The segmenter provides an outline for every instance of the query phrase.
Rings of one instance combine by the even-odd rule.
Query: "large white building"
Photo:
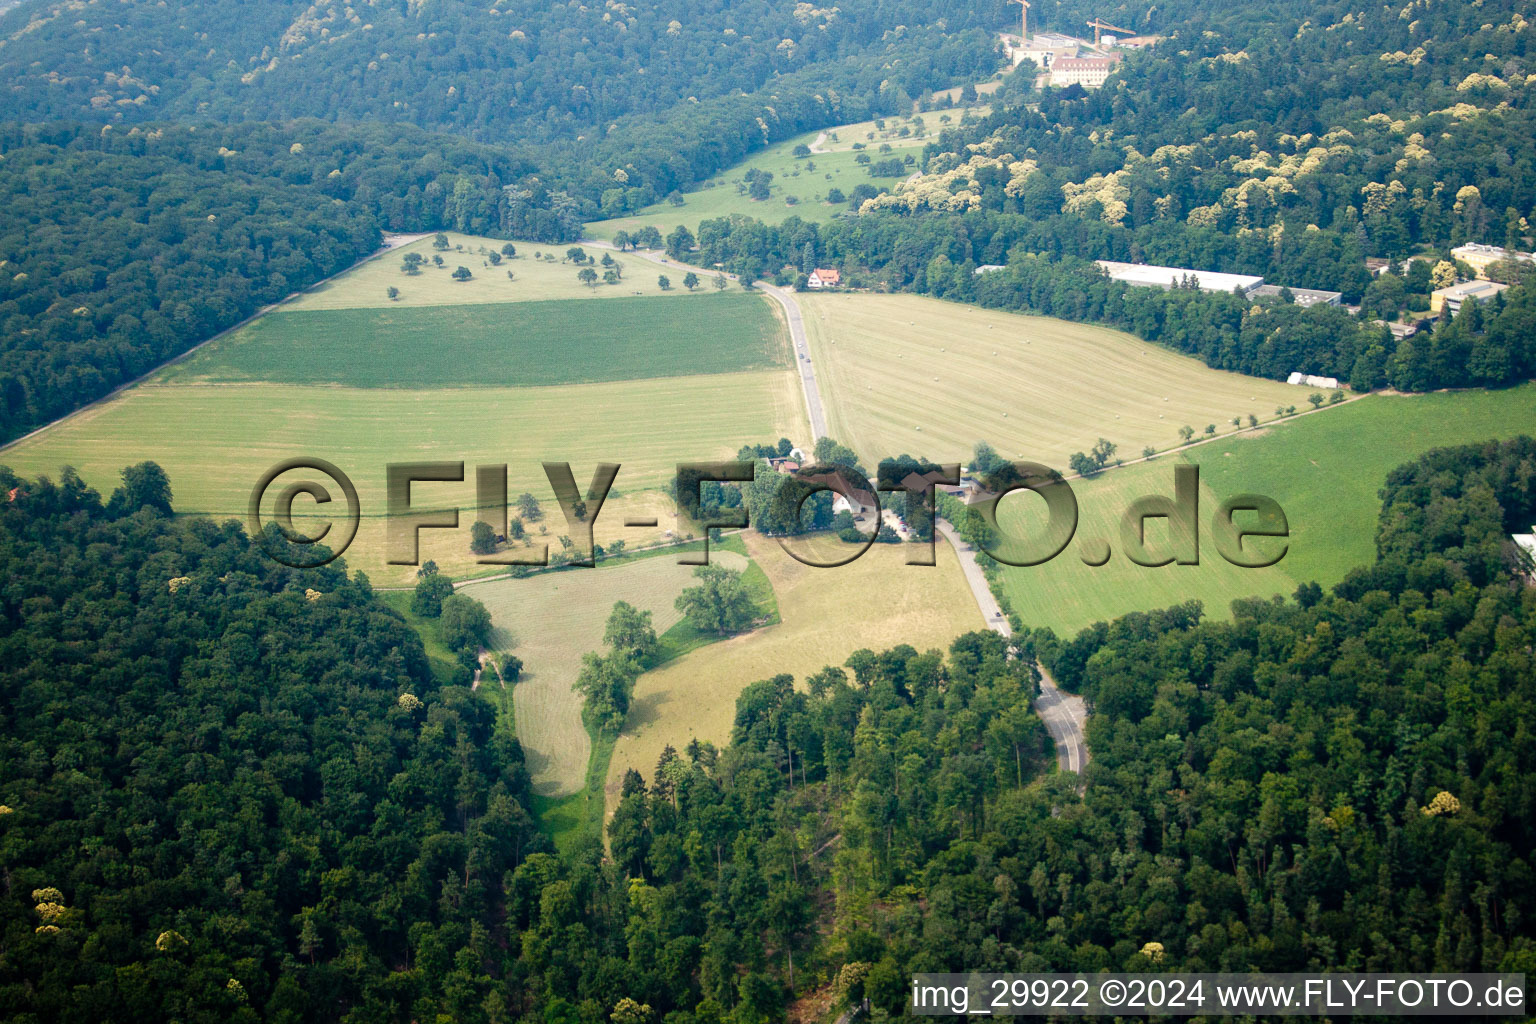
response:
[[[1105,269],[1111,279],[1121,281],[1131,285],[1169,289],[1182,286],[1191,280],[1203,291],[1221,291],[1232,292],[1239,289],[1245,294],[1263,283],[1262,276],[1231,274],[1171,267],[1097,260],[1098,265]]]
[[[1076,56],[1082,44],[1080,40],[1057,33],[1036,32],[1027,40],[1021,40],[1017,35],[1003,34],[1002,38],[1005,54],[1015,67],[1027,59],[1043,70],[1049,70],[1058,58]]]
[[[1465,301],[1485,302],[1490,300],[1499,293],[1507,289],[1508,285],[1482,280],[1474,280],[1431,291],[1430,308],[1432,313],[1438,314],[1443,310],[1447,310],[1453,315],[1459,312]]]
[[[1252,301],[1264,297],[1278,297],[1288,290],[1293,301],[1297,306],[1307,307],[1321,305],[1341,306],[1342,294],[1338,292],[1315,289],[1299,288],[1290,288],[1268,284],[1262,284],[1248,291],[1248,296]]]
[[[1087,88],[1099,88],[1104,84],[1120,57],[1117,52],[1104,55],[1097,55],[1057,58],[1050,67],[1052,86],[1063,87],[1075,84]]]

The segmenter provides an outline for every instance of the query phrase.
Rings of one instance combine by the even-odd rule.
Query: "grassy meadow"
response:
[[[653,615],[653,627],[662,635],[683,618],[673,605],[678,595],[693,582],[693,567],[678,564],[676,555],[670,553],[603,564],[596,569],[541,573],[522,580],[507,579],[472,585],[464,591],[487,605],[497,629],[497,648],[515,655],[523,661],[523,674],[513,692],[519,734],[536,793],[546,797],[564,797],[581,790],[591,754],[591,743],[581,715],[582,699],[573,689],[584,652],[602,650],[603,631],[613,603],[623,600]],[[711,561],[735,570],[747,569],[747,558],[728,550],[711,550]]]
[[[798,160],[792,155],[796,145],[814,146],[822,132],[811,132],[783,141],[716,175],[701,188],[685,194],[681,207],[662,201],[623,217],[589,223],[585,232],[592,238],[611,240],[616,231],[655,225],[665,234],[680,223],[696,233],[701,221],[740,213],[768,223],[779,223],[793,216],[815,224],[829,221],[848,208],[848,203],[827,203],[828,191],[835,187],[848,196],[856,185],[867,183],[886,190],[918,169],[911,165],[900,175],[874,178],[855,158],[863,151],[873,162],[892,156],[919,156],[920,146],[937,138],[944,115],[959,123],[961,110],[920,114],[921,124],[912,118],[887,118],[885,130],[876,130],[873,121],[830,128],[818,149],[826,150]],[[745,174],[752,169],[773,173],[769,198],[755,201],[746,193]],[[881,145],[891,145],[891,153],[880,153]],[[855,142],[864,142],[865,150],[852,149]],[[903,127],[909,135],[899,135]]]
[[[682,302],[652,297],[600,304],[569,300],[453,306],[276,311],[205,347],[163,372],[158,381],[179,383],[246,382],[341,385],[365,388],[435,388],[557,385],[743,371],[787,365],[787,350],[774,312],[762,297],[735,290]]]
[[[622,465],[614,486],[622,497],[609,499],[595,525],[599,544],[621,537],[631,546],[656,541],[666,529],[688,530],[674,519],[673,503],[656,490],[670,479],[678,462],[730,458],[741,444],[809,432],[798,385],[787,371],[763,371],[550,387],[411,390],[273,385],[140,386],[67,419],[0,454],[0,462],[22,473],[56,475],[62,465],[74,465],[89,483],[106,493],[115,485],[122,467],[150,458],[163,466],[171,478],[177,510],[244,519],[251,489],[265,469],[288,457],[312,454],[331,461],[354,479],[364,518],[346,560],[381,585],[409,583],[414,569],[385,564],[385,470],[387,462],[463,459],[466,482],[417,484],[412,500],[461,508],[459,530],[423,530],[420,550],[453,576],[495,571],[476,563],[468,548],[475,498],[474,465],[507,463],[509,495],[530,491],[546,506],[544,542],[554,543],[565,527],[540,463],[568,460],[583,487],[601,460]],[[656,529],[622,527],[627,515],[657,517]],[[296,524],[304,526],[308,498],[295,504]]]
[[[909,453],[943,462],[968,460],[976,441],[989,440],[1006,458],[1022,457],[1064,470],[1073,451],[1087,451],[1100,436],[1118,444],[1121,458],[1138,458],[1146,445],[1164,449],[1179,443],[1178,428],[1187,424],[1201,432],[1208,423],[1230,432],[1234,415],[1273,419],[1278,405],[1307,407],[1308,389],[1211,369],[1198,361],[1115,330],[1051,318],[1004,313],[920,296],[835,293],[800,295],[812,356],[825,397],[831,435],[858,451],[871,464],[886,456]]]
[[[750,532],[742,534],[749,555],[767,576],[778,604],[779,622],[727,640],[699,648],[639,677],[628,720],[614,747],[607,774],[608,808],[614,805],[625,770],[633,767],[650,779],[662,750],[669,744],[680,751],[694,738],[722,745],[729,740],[737,696],[747,684],[785,671],[800,680],[829,664],[840,664],[856,649],[878,650],[903,642],[920,649],[945,648],[957,635],[986,627],[951,547],[939,541],[936,567],[906,566],[904,546],[877,544],[855,562],[835,568],[810,568],[787,555],[775,540]]]
[[[415,501],[461,509],[459,529],[422,531],[420,552],[454,576],[494,574],[469,553],[476,464],[508,464],[510,496],[532,491],[547,507],[531,543],[554,543],[567,532],[540,463],[567,460],[583,485],[599,461],[623,466],[596,526],[596,541],[645,545],[693,530],[660,491],[680,462],[728,458],[742,445],[788,436],[803,441],[810,432],[776,308],[760,295],[704,287],[686,301],[654,289],[656,265],[626,255],[626,283],[651,281],[651,293],[637,297],[617,287],[580,285],[570,262],[544,263],[532,255],[545,248],[518,242],[512,282],[476,271],[471,282],[451,282],[450,267],[487,257],[493,240],[451,234],[445,269],[408,278],[399,271],[403,251],[435,252],[429,236],[377,257],[175,362],[144,382],[0,451],[0,462],[26,474],[51,474],[70,464],[103,493],[116,486],[121,468],[150,458],[171,476],[178,512],[245,519],[251,488],[270,465],[293,456],[317,456],[335,463],[356,482],[364,516],[347,561],[381,585],[409,584],[414,570],[385,563],[385,466],[394,461],[465,461],[466,482],[418,484]],[[295,523],[306,530],[330,520],[302,497],[295,507]],[[656,519],[656,527],[623,527],[629,516]],[[398,304],[383,297],[390,284],[403,288]]]
[[[675,297],[705,294],[713,289],[704,288],[691,292],[682,287],[681,275],[672,274],[671,289],[663,290],[658,283],[659,270],[654,264],[635,255],[592,250],[590,256],[611,255],[623,272],[619,284],[588,286],[577,279],[579,267],[564,258],[569,245],[512,240],[517,255],[492,266],[489,253],[499,253],[506,240],[448,232],[449,250],[435,249],[432,234],[399,247],[361,265],[343,277],[311,288],[283,305],[284,310],[308,310],[432,306],[645,296]],[[400,270],[405,254],[415,252],[427,260],[419,275],[407,275]],[[454,280],[451,273],[463,265],[474,275],[467,281]],[[387,297],[390,286],[399,290],[396,299]],[[436,267],[431,258],[441,255],[444,266]]]
[[[1432,448],[1536,433],[1536,384],[1509,390],[1400,396],[1376,395],[1157,458],[1151,462],[1107,472],[1092,480],[1071,482],[1081,507],[1078,534],[1061,556],[1043,566],[1005,569],[1003,590],[1028,626],[1049,626],[1066,635],[1102,619],[1194,599],[1203,600],[1208,616],[1226,618],[1233,598],[1289,594],[1303,581],[1334,585],[1352,568],[1373,561],[1380,488],[1393,468]],[[1201,469],[1201,564],[1147,568],[1132,564],[1119,550],[1118,517],[1141,494],[1173,494],[1173,466],[1178,462],[1196,463]],[[1274,498],[1286,512],[1290,533],[1287,554],[1276,566],[1264,569],[1238,569],[1220,558],[1209,525],[1220,499],[1242,492],[1256,492]],[[1026,536],[1040,528],[1039,500],[1026,495],[1003,500],[999,521]],[[1090,568],[1080,558],[1089,541],[1109,540],[1115,553],[1107,565]],[[1162,525],[1149,529],[1149,536],[1162,536]]]

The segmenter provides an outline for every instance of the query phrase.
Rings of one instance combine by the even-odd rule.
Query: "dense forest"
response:
[[[1531,864],[1536,592],[1520,582],[1506,531],[1536,516],[1536,440],[1524,439],[1434,452],[1392,473],[1383,492],[1378,560],[1328,592],[1308,583],[1290,599],[1236,601],[1230,622],[1207,621],[1197,603],[1102,623],[1071,639],[1027,630],[1016,657],[995,633],[963,635],[946,651],[861,651],[802,680],[772,675],[741,692],[730,745],[665,751],[650,777],[629,773],[608,826],[608,855],[594,839],[557,855],[529,821],[520,752],[479,695],[433,680],[417,636],[344,567],[289,571],[260,556],[235,525],[169,518],[170,486],[152,465],[133,467],[106,503],[68,472],[58,483],[0,476],[11,497],[0,509],[0,676],[8,711],[0,723],[0,843],[6,852],[0,1002],[13,1019],[371,1020],[764,1022],[781,1018],[798,998],[826,1008],[868,1002],[875,1020],[901,1013],[913,970],[1536,970]],[[1092,703],[1085,791],[1056,772],[1034,713],[1035,658]]]
[[[606,127],[624,115],[666,112],[678,104],[755,91],[784,76],[874,50],[904,30],[942,24],[950,33],[991,25],[990,10],[947,0],[900,4],[885,0],[855,0],[834,6],[729,4],[718,0],[672,0],[654,5],[486,2],[396,3],[279,0],[154,4],[49,2],[27,4],[0,18],[0,78],[9,83],[11,117],[29,121],[71,120],[120,124],[169,120],[281,120],[310,117],[346,122],[406,123],[496,141],[509,138],[551,142]],[[887,76],[914,87],[922,85],[923,57],[912,55],[917,69],[893,68]]]
[[[231,1020],[400,1019],[432,1009],[462,1020],[485,1019],[479,981],[499,942],[487,929],[502,901],[503,875],[549,844],[530,822],[527,772],[516,740],[495,729],[495,709],[463,688],[436,683],[416,632],[377,601],[366,579],[334,567],[301,571],[281,567],[250,543],[237,524],[172,519],[170,485],[152,463],[126,470],[123,486],[105,503],[69,470],[55,483],[0,474],[0,555],[5,583],[0,596],[0,762],[0,842],[5,870],[0,912],[0,1015],[10,1020]]]

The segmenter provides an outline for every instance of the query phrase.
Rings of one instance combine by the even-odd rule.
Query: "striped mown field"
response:
[[[1050,318],[1012,314],[918,296],[835,293],[799,295],[833,436],[856,449],[871,465],[882,457],[908,453],[941,462],[967,461],[977,440],[990,441],[1004,457],[1030,459],[1065,471],[1071,453],[1088,450],[1101,436],[1118,445],[1120,458],[1138,458],[1146,445],[1164,449],[1179,443],[1178,429],[1186,424],[1201,432],[1210,423],[1226,434],[1234,416],[1273,420],[1277,406],[1307,406],[1308,389],[1206,368],[1202,363],[1116,330]]]

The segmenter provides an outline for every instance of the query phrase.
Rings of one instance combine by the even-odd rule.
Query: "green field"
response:
[[[808,294],[799,297],[832,434],[873,463],[886,456],[909,453],[943,462],[968,460],[976,441],[988,440],[1007,458],[1023,457],[1065,470],[1071,453],[1090,449],[1100,436],[1118,445],[1120,458],[1138,458],[1146,445],[1164,449],[1179,443],[1178,427],[1189,425],[1200,431],[1213,422],[1222,433],[1233,431],[1231,417],[1252,415],[1273,420],[1277,405],[1307,405],[1308,389],[1211,369],[1192,359],[1112,329],[1044,317],[1009,314],[914,295]]]
[[[599,544],[623,537],[630,546],[660,540],[664,530],[689,528],[673,518],[672,502],[653,489],[668,482],[678,462],[728,458],[744,443],[809,434],[796,378],[783,370],[551,387],[415,390],[249,385],[140,386],[75,415],[0,453],[0,462],[22,473],[57,475],[61,465],[73,465],[96,488],[109,493],[123,467],[149,458],[161,464],[171,477],[177,509],[243,519],[251,489],[267,467],[292,456],[315,455],[333,462],[355,480],[365,518],[347,560],[378,583],[410,583],[413,569],[385,564],[383,519],[386,463],[416,460],[466,461],[466,482],[416,485],[414,500],[460,507],[460,529],[423,531],[420,549],[452,575],[492,571],[475,563],[468,549],[476,464],[508,464],[510,495],[531,491],[546,504],[547,543],[566,531],[540,463],[569,460],[583,486],[600,460],[622,464],[614,487],[623,496],[604,506],[595,525]],[[629,514],[658,517],[656,529],[625,529],[622,520]]]
[[[598,259],[610,255],[622,268],[622,279],[618,284],[589,286],[578,280],[578,267],[564,258],[568,245],[512,240],[517,254],[492,267],[488,255],[493,251],[499,253],[506,240],[447,232],[449,250],[437,250],[430,235],[390,250],[331,281],[324,282],[284,303],[285,310],[302,310],[521,302],[559,299],[626,298],[638,295],[676,297],[706,294],[711,288],[690,292],[682,286],[681,275],[673,274],[670,290],[661,290],[655,265],[636,255],[594,250],[588,253]],[[400,270],[405,253],[420,253],[428,262],[420,274],[408,276]],[[454,268],[463,265],[474,274],[469,280],[461,281],[452,278]],[[390,286],[399,290],[396,299],[387,297]],[[440,268],[430,261],[439,254],[444,260]]]
[[[827,222],[849,208],[847,202],[834,204],[825,201],[830,188],[838,188],[846,195],[863,182],[887,190],[918,168],[909,166],[902,175],[876,178],[855,160],[857,155],[850,147],[797,159],[791,155],[795,146],[814,144],[820,133],[814,131],[782,142],[717,175],[700,189],[686,194],[684,204],[678,207],[663,201],[623,217],[589,223],[585,228],[588,238],[611,239],[616,231],[655,225],[665,234],[680,223],[696,233],[701,221],[739,213],[769,223],[779,223],[792,216],[814,223]],[[773,173],[769,199],[754,200],[747,194],[743,175],[753,168]],[[881,141],[869,142],[865,151],[874,161],[890,156],[916,155],[910,144],[887,155],[878,151]],[[939,114],[925,114],[926,140],[937,136]],[[907,124],[893,117],[887,124]],[[838,132],[853,126],[841,126],[829,131]],[[852,140],[843,137],[842,145],[850,145]]]
[[[572,690],[584,652],[601,650],[604,626],[614,603],[622,599],[653,615],[653,626],[660,635],[682,619],[673,605],[679,593],[692,583],[693,566],[678,565],[676,555],[663,554],[600,566],[596,569],[544,573],[522,580],[503,580],[474,585],[465,590],[488,607],[498,632],[498,646],[523,660],[523,675],[513,691],[519,738],[526,754],[535,792],[544,797],[563,797],[579,791],[585,778],[592,746],[581,717],[582,698]],[[738,553],[712,550],[711,561],[738,570],[747,568],[747,560]]]
[[[1077,538],[1061,556],[1043,566],[1005,569],[1003,590],[1027,626],[1050,626],[1065,635],[1099,620],[1194,599],[1203,600],[1208,615],[1225,619],[1233,598],[1290,594],[1301,581],[1335,584],[1352,568],[1373,561],[1380,488],[1390,470],[1429,449],[1536,432],[1536,384],[1506,391],[1443,393],[1413,396],[1369,396],[1345,405],[1197,447],[1144,464],[1111,471],[1092,481],[1072,481],[1082,512]],[[1190,461],[1201,466],[1201,565],[1146,568],[1132,564],[1118,549],[1118,517],[1134,498],[1144,494],[1173,494],[1173,464]],[[1269,569],[1241,569],[1224,562],[1211,542],[1210,519],[1220,499],[1241,492],[1257,492],[1276,499],[1286,512],[1291,534],[1288,551],[1281,563]],[[1027,496],[1005,499],[999,510],[1002,523],[1027,535],[1040,524],[1031,506],[1040,502]],[[1086,540],[1110,539],[1116,553],[1109,563],[1095,569],[1080,561]]]
[[[765,298],[738,290],[685,301],[651,297],[599,303],[575,300],[403,308],[369,308],[273,312],[229,336],[204,347],[160,375],[160,382],[199,383],[258,382],[284,384],[335,384],[367,388],[509,387],[584,383],[756,370],[788,363],[778,321]]]

